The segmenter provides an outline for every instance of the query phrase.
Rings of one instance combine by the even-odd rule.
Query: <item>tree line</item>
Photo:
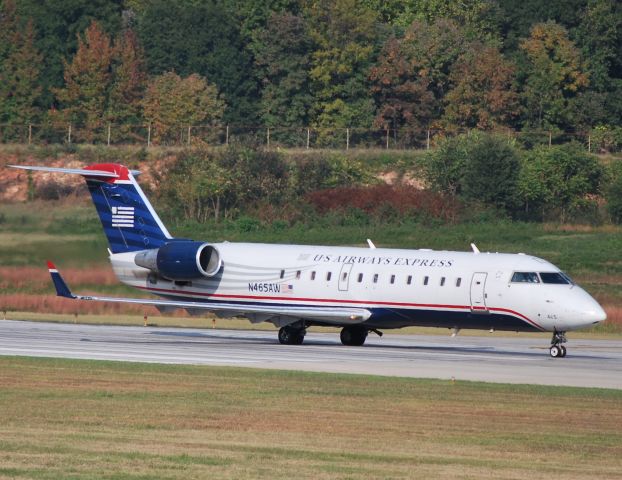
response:
[[[86,141],[99,141],[106,124],[151,123],[160,139],[177,134],[183,125],[231,123],[248,125],[353,128],[412,129],[432,128],[448,131],[512,129],[526,131],[595,131],[610,144],[622,144],[622,4],[615,0],[552,0],[548,2],[501,0],[396,0],[390,3],[379,0],[176,0],[0,0],[0,123],[15,124],[65,122],[74,124]]]

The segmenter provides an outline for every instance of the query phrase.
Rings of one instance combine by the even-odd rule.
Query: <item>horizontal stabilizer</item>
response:
[[[26,170],[51,172],[71,174],[77,174],[87,176],[96,177],[100,177],[119,178],[119,175],[113,172],[99,170],[77,169],[67,168],[63,168],[40,166],[29,166],[13,165],[9,165],[9,167],[21,169]]]

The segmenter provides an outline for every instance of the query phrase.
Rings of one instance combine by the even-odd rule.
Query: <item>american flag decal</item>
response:
[[[293,292],[293,285],[289,284],[281,284],[281,293],[286,294],[292,294]]]
[[[112,227],[134,227],[134,207],[112,207]]]

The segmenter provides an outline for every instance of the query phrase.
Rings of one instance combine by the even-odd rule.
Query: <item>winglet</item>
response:
[[[51,261],[47,261],[47,266],[56,290],[57,296],[59,296],[73,299],[78,298],[72,294],[70,290],[55,266]]]

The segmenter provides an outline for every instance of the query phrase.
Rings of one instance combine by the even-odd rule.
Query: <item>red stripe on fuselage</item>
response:
[[[262,300],[285,301],[284,303],[288,304],[293,301],[304,302],[316,302],[327,303],[364,305],[368,306],[373,305],[391,306],[421,308],[432,308],[454,310],[472,310],[471,306],[457,305],[425,304],[421,304],[398,302],[375,301],[355,300],[346,300],[319,298],[291,297],[278,297],[243,295],[211,294],[199,292],[174,290],[137,286],[136,288],[152,292],[169,293],[175,294],[179,296],[193,296],[211,297],[227,299],[250,300]],[[483,307],[476,307],[475,310],[486,310],[511,314],[517,316],[539,329],[545,332],[545,329],[524,315],[511,309],[491,307],[487,308]]]

